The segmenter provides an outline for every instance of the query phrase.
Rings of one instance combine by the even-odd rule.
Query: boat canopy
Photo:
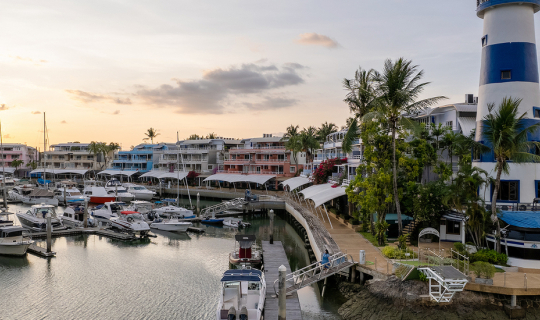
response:
[[[229,281],[249,281],[260,282],[262,277],[262,272],[259,270],[252,269],[249,269],[245,270],[229,270],[225,272],[221,280],[222,282]]]
[[[202,181],[223,181],[231,183],[238,182],[246,182],[262,184],[266,183],[269,180],[276,177],[275,175],[253,175],[231,174],[216,174],[212,175]]]
[[[345,188],[341,186],[333,187],[333,185],[329,183],[326,184],[316,185],[308,188],[300,192],[300,193],[304,195],[304,199],[309,199],[313,201],[315,206],[316,207],[320,206],[329,201],[342,196],[346,195]]]
[[[15,172],[16,168],[12,167],[5,167],[1,169],[6,173],[14,174],[13,173]],[[0,173],[2,172],[1,170]]]
[[[187,177],[188,173],[189,172],[183,172],[174,171],[176,172],[171,172],[160,170],[153,170],[151,171],[146,173],[140,176],[143,177],[156,178],[161,179],[168,178],[173,179],[177,179],[181,180]]]
[[[117,170],[116,170],[106,170],[99,172],[98,175],[104,174],[105,175],[121,175],[130,177],[131,176],[134,174],[138,173],[138,171]]]
[[[520,228],[529,229],[540,229],[540,211],[501,211],[498,215],[499,218],[510,225]]]
[[[303,177],[296,177],[292,178],[282,182],[283,187],[288,186],[290,190],[291,192],[297,188],[310,183],[311,181],[310,179]]]
[[[255,235],[244,235],[238,234],[236,235],[235,236],[235,240],[240,243],[240,248],[244,249],[249,248],[251,248],[253,241],[254,243],[256,239]]]

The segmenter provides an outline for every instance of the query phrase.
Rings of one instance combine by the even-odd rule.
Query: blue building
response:
[[[175,144],[169,144],[162,143],[158,144],[141,144],[136,146],[130,151],[120,151],[115,157],[115,159],[112,164],[112,170],[133,171],[144,173],[152,170],[154,161],[154,152],[169,150],[175,148]]]

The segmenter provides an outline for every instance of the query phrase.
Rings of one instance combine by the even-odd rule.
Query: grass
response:
[[[421,265],[419,261],[409,261],[399,260],[395,262],[400,262],[398,263],[409,265],[416,266],[416,267]],[[422,265],[424,265],[427,263],[422,263]]]
[[[380,246],[378,244],[378,242],[375,236],[374,236],[369,232],[363,232],[359,231],[360,234],[369,241],[375,246],[378,247],[383,247],[390,243],[393,243],[397,241],[395,240],[387,240],[385,244],[386,245]]]

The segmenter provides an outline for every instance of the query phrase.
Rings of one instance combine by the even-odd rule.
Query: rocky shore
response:
[[[427,297],[428,293],[427,283],[419,281],[407,281],[403,282],[395,276],[385,281],[370,280],[363,285],[342,282],[339,286],[339,291],[349,300],[337,310],[344,320],[369,319],[399,320],[416,319],[434,320],[439,319],[491,319],[509,319],[504,310],[503,305],[507,303],[506,297],[498,297],[494,295],[482,294],[466,291],[456,294],[451,304],[440,305],[430,301]],[[517,302],[526,308],[526,319],[540,319],[540,313],[539,306],[536,300],[539,297],[530,297]]]

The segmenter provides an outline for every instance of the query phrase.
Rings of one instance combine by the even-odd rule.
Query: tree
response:
[[[306,159],[308,163],[309,163],[314,150],[320,148],[320,144],[317,139],[317,133],[316,135],[317,129],[311,126],[303,129],[299,135],[299,142],[303,151],[306,152]]]
[[[287,139],[289,139],[298,135],[299,133],[299,126],[297,125],[295,126],[291,124],[286,130],[286,133],[283,135],[282,140],[283,141]]]
[[[501,249],[500,240],[500,224],[497,215],[497,211],[496,204],[498,199],[500,185],[500,181],[502,173],[509,174],[509,166],[508,161],[517,164],[536,162],[540,162],[540,156],[535,154],[540,148],[540,143],[528,140],[527,136],[535,133],[540,127],[540,123],[536,123],[526,128],[525,118],[526,113],[519,116],[517,111],[522,100],[509,97],[505,97],[496,110],[494,110],[495,104],[488,104],[489,114],[485,116],[482,122],[482,135],[488,146],[491,147],[496,163],[495,167],[496,173],[495,184],[491,201],[492,207],[492,214],[491,219],[496,225],[497,250],[500,254]]]
[[[102,154],[103,150],[104,143],[100,142],[92,141],[91,142],[88,147],[88,149],[89,153],[93,154],[97,161],[97,159],[98,155]],[[102,168],[105,166],[101,165],[100,169],[104,169]]]
[[[402,235],[403,228],[402,223],[398,189],[397,176],[396,139],[399,124],[406,120],[403,115],[414,114],[434,104],[447,97],[440,96],[418,100],[420,95],[429,83],[419,83],[423,76],[423,71],[418,71],[418,66],[414,65],[410,61],[400,58],[394,62],[389,59],[385,62],[384,68],[382,73],[376,73],[374,76],[377,94],[375,110],[364,115],[363,119],[369,120],[375,118],[384,119],[390,128],[392,140],[392,154],[393,188],[394,199],[398,221],[399,235]]]
[[[297,158],[297,153],[302,151],[302,144],[298,135],[290,137],[285,144],[285,146],[286,150],[290,150],[295,164],[297,168],[298,161]]]
[[[115,151],[120,149],[120,145],[117,143],[112,142],[108,144],[110,145],[106,145],[104,142],[102,146],[102,151],[104,155],[105,167],[106,167],[109,160],[110,159],[114,158],[114,153]],[[112,156],[111,154],[112,152]]]
[[[196,134],[193,134],[189,136],[186,140],[196,140],[202,137]]]
[[[338,127],[335,125],[337,124],[325,122],[317,130],[317,137],[320,143],[324,143],[325,140],[328,135],[334,133],[338,131]]]
[[[213,133],[209,133],[206,137],[206,139],[216,139],[217,137],[217,135],[216,134],[212,132]]]
[[[31,170],[35,170],[37,168],[38,164],[34,161],[31,161],[27,163],[26,166],[27,167],[33,169]]]
[[[10,166],[15,168],[15,172],[16,174],[18,170],[18,166],[19,167],[24,164],[24,161],[22,160],[13,160],[10,165]]]
[[[153,144],[153,139],[160,135],[161,134],[157,132],[157,130],[151,127],[152,128],[147,129],[147,132],[144,133],[147,137],[142,140],[151,140],[151,144]]]

